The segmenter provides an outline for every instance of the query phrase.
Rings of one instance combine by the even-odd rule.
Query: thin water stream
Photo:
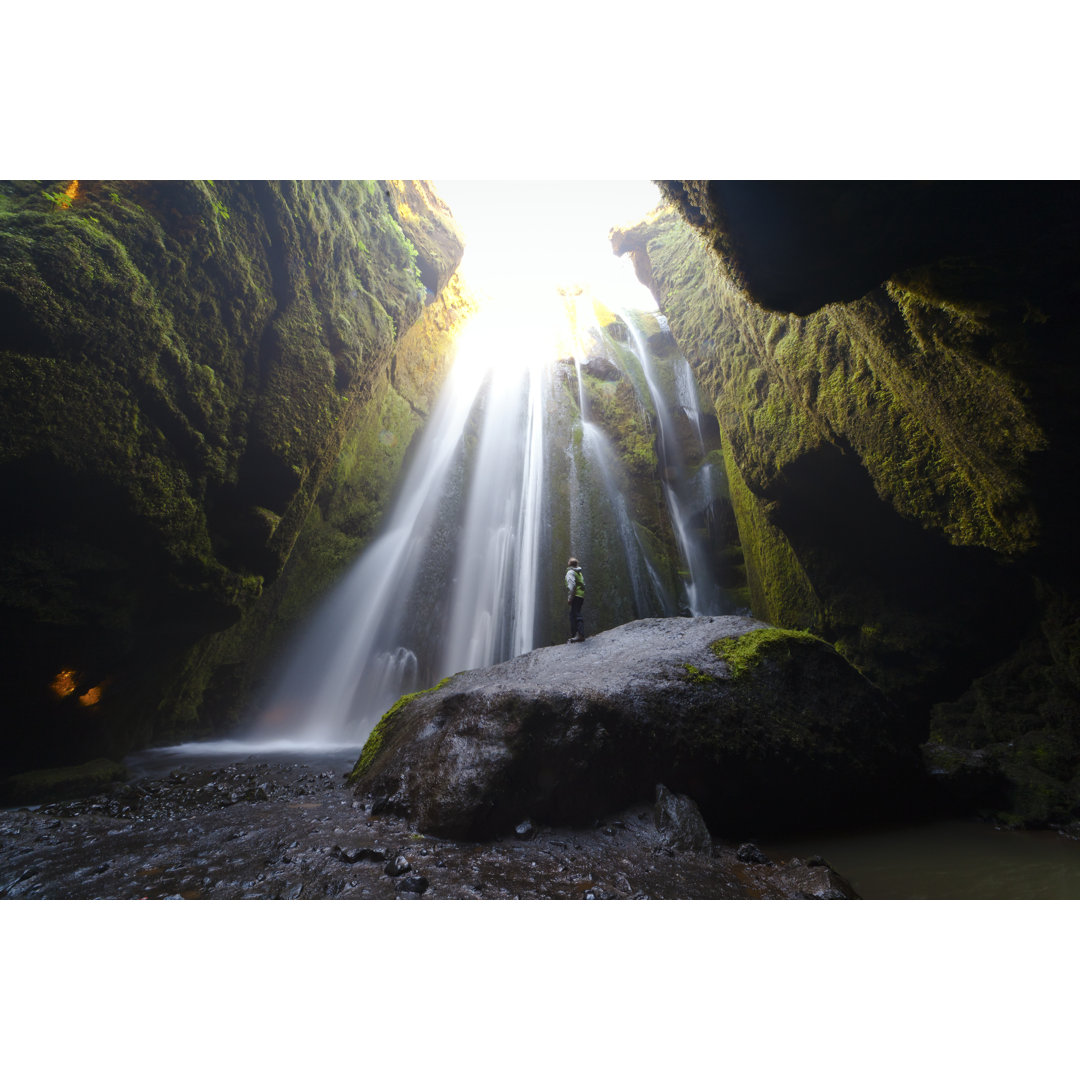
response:
[[[685,504],[687,492],[678,490],[687,486],[687,465],[674,429],[673,405],[683,410],[693,425],[703,452],[704,448],[700,422],[700,411],[691,370],[681,355],[674,360],[672,373],[673,393],[671,402],[661,389],[650,349],[633,313],[624,310],[621,314],[630,336],[630,340],[646,381],[659,428],[658,446],[661,460],[661,482],[682,557],[688,569],[686,586],[688,606],[692,615],[721,614],[724,603],[711,570],[705,543],[690,525],[691,514]]]

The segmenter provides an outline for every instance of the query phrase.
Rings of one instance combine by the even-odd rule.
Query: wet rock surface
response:
[[[354,754],[292,762],[254,760],[212,766],[189,764],[113,786],[97,797],[0,811],[0,899],[725,899],[855,898],[851,888],[825,864],[795,859],[766,866],[739,861],[737,843],[711,838],[698,850],[682,851],[668,843],[655,822],[657,808],[645,802],[578,829],[539,826],[482,843],[446,840],[416,832],[395,816],[371,813],[343,780]]]
[[[674,794],[663,785],[657,785],[654,813],[654,822],[663,840],[668,846],[677,850],[698,851],[710,849],[711,839],[708,829],[695,803],[687,797]]]
[[[756,620],[737,616],[643,619],[592,636],[579,645],[537,649],[498,665],[461,672],[431,689],[401,700],[375,728],[353,774],[358,795],[440,836],[479,839],[506,834],[523,820],[581,826],[632,803],[652,800],[657,782],[693,799],[712,833],[761,833],[852,819],[892,805],[920,773],[914,738],[880,692],[828,644],[810,635],[778,630]],[[730,644],[735,657],[729,662],[717,647]]]

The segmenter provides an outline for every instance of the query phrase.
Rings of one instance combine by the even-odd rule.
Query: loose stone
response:
[[[386,872],[389,876],[396,877],[408,873],[412,868],[408,860],[403,855],[399,855],[391,861],[387,863]]]
[[[422,895],[429,887],[428,879],[422,875],[411,875],[400,878],[395,887],[399,893],[410,893],[418,895]]]
[[[687,796],[672,793],[661,783],[656,788],[656,801],[654,809],[655,824],[666,846],[674,849],[688,851],[707,851],[711,846],[711,837],[707,826],[695,802]]]
[[[737,851],[737,858],[743,862],[765,865],[772,865],[771,861],[755,844],[748,842],[740,845]]]

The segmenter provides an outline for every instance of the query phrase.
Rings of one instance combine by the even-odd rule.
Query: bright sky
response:
[[[637,281],[627,257],[616,258],[607,237],[611,227],[638,222],[659,204],[660,194],[655,184],[648,180],[521,181],[431,181],[450,208],[465,236],[466,248],[460,272],[473,289],[490,294],[550,291],[561,285],[588,284],[603,300],[648,309],[656,307],[649,293]]]

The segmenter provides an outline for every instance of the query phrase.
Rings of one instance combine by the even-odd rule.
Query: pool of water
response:
[[[974,820],[934,822],[887,829],[812,834],[761,844],[762,850],[778,858],[803,857],[819,854],[838,872],[847,878],[863,899],[981,899],[1080,899],[1080,842],[1051,831],[1018,831],[999,829]]]
[[[255,764],[263,762],[314,765],[323,764],[342,773],[349,772],[362,751],[362,745],[342,744],[314,744],[281,740],[264,742],[233,740],[220,740],[188,743],[139,751],[125,757],[124,763],[133,779],[164,776],[175,769],[214,768],[237,763]]]

